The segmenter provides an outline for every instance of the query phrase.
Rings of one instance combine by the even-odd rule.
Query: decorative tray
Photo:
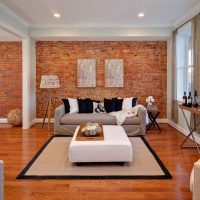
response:
[[[85,134],[84,130],[85,130],[87,125],[85,124],[81,124],[76,137],[76,141],[103,141],[104,139],[103,129],[102,124],[98,124],[99,129],[100,128],[99,130],[102,130],[96,135],[90,135],[90,136]]]

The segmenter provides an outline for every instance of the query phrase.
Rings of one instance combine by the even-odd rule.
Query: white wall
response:
[[[36,117],[36,51],[35,40],[31,39],[30,42],[30,118],[31,124],[33,124]]]
[[[36,78],[36,68],[35,41],[31,39],[27,38],[22,40],[22,50],[23,64],[22,62],[23,70],[23,118],[23,129],[27,129],[33,124],[36,117],[36,90],[35,86]]]

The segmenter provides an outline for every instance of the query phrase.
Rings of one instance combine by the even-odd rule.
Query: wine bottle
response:
[[[191,92],[189,92],[189,95],[187,99],[187,105],[188,107],[192,107],[192,99]]]
[[[193,102],[193,107],[197,108],[198,106],[198,102],[197,91],[195,90]]]
[[[184,92],[183,101],[183,106],[187,106],[187,99],[186,92]]]

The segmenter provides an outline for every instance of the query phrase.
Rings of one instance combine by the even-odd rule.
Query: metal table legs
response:
[[[191,115],[194,117],[194,128],[193,128],[190,126],[185,114],[185,113],[181,107],[182,112],[188,128],[190,132],[189,132],[188,136],[186,136],[185,140],[183,142],[180,147],[183,148],[197,148],[197,149],[200,155],[200,147],[197,143],[194,136],[194,131],[196,131],[197,124],[196,123],[196,115],[194,114]],[[192,137],[193,141],[195,144],[195,146],[188,146],[184,145],[189,138],[190,138],[190,136]]]

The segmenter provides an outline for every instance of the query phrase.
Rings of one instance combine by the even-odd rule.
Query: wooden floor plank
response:
[[[84,200],[98,199],[105,200],[128,200],[133,199],[144,200],[188,200],[192,198],[191,193],[189,190],[189,179],[191,170],[194,162],[200,158],[200,156],[196,149],[180,149],[180,145],[184,138],[184,136],[173,128],[166,124],[161,124],[160,126],[162,130],[161,132],[156,129],[148,131],[145,137],[155,151],[173,176],[172,180],[16,180],[16,177],[20,172],[32,158],[45,142],[53,133],[41,128],[41,124],[38,124],[28,130],[23,130],[19,127],[13,128],[7,125],[1,123],[0,128],[0,159],[4,160],[5,164],[5,200],[66,200],[64,199],[75,200],[79,199]]]

